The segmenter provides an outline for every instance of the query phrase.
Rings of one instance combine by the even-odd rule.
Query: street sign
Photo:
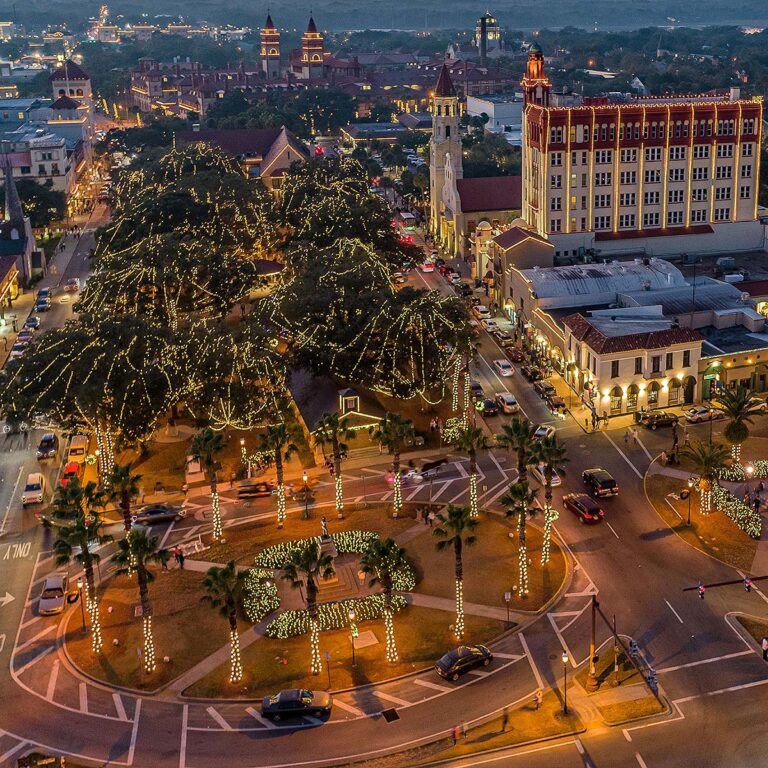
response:
[[[327,663],[330,662],[330,651],[326,650],[324,652],[324,656],[325,660]]]
[[[504,598],[505,602],[510,602],[512,597],[511,592],[505,592],[504,594]]]

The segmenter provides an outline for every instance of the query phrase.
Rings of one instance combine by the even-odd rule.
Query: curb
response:
[[[670,702],[666,695],[662,695],[663,700],[666,704],[666,708],[660,712],[627,719],[619,721],[610,721],[604,718],[603,721],[608,727],[617,727],[632,723],[638,722],[651,719],[658,717],[666,717],[672,714],[673,710]]]

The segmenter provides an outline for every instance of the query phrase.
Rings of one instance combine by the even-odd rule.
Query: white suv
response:
[[[36,504],[43,503],[45,495],[46,485],[44,476],[40,472],[28,474],[24,490],[21,497],[22,506],[25,507],[31,504]]]

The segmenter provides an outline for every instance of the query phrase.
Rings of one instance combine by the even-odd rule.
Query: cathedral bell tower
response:
[[[538,43],[534,42],[529,48],[529,56],[526,67],[526,72],[521,82],[524,93],[524,103],[548,107],[551,88],[551,82],[544,72],[544,59],[542,50]]]
[[[261,45],[260,50],[261,64],[262,70],[267,80],[272,80],[279,79],[280,75],[280,33],[275,26],[269,13],[268,14],[265,24],[261,31],[260,38]]]
[[[430,141],[430,230],[437,240],[441,239],[441,221],[443,209],[442,195],[447,173],[452,175],[453,179],[459,179],[463,177],[461,138],[459,132],[459,100],[450,76],[449,68],[444,64],[440,72],[431,102],[432,120],[432,135]]]
[[[303,79],[309,80],[322,78],[324,67],[324,38],[317,28],[313,17],[311,15],[306,32],[302,35],[301,50],[302,75]]]

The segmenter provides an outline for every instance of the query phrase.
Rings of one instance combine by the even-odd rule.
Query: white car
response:
[[[52,615],[62,613],[65,607],[67,595],[68,577],[67,572],[59,572],[48,575],[45,579],[39,600],[38,607],[38,611],[41,616]]]
[[[495,393],[495,399],[497,404],[502,412],[508,414],[512,414],[517,412],[520,410],[519,405],[515,397],[510,392],[505,391]]]
[[[396,272],[392,275],[392,279],[395,284],[400,285],[407,283],[407,279],[401,272]]]
[[[513,346],[515,342],[513,337],[511,335],[500,329],[499,329],[493,334],[498,344],[503,348]]]
[[[544,463],[540,463],[536,465],[532,465],[528,467],[528,473],[541,484],[545,486]],[[551,485],[554,487],[561,485],[562,481],[560,477],[554,469],[553,469]]]
[[[484,329],[489,332],[492,332],[498,329],[498,326],[495,320],[490,318],[484,318],[481,320],[481,324]]]
[[[490,318],[491,314],[488,308],[481,304],[479,304],[472,308],[472,312],[477,318],[481,320],[485,318]]]
[[[685,419],[691,423],[697,423],[720,419],[725,415],[720,409],[707,406],[694,406],[687,410],[684,414]]]
[[[493,361],[493,364],[499,374],[504,377],[508,377],[513,376],[514,370],[511,364],[508,360],[504,359],[497,359]]]
[[[434,272],[435,266],[434,268],[434,263],[430,262],[425,262],[419,266],[423,273],[430,273]]]
[[[29,474],[26,480],[25,487],[21,497],[22,506],[25,507],[31,504],[43,503],[45,494],[46,484],[43,474],[38,472]]]
[[[534,433],[533,438],[536,440],[541,440],[548,437],[553,437],[556,433],[555,427],[551,426],[546,426],[542,425],[537,428]]]

